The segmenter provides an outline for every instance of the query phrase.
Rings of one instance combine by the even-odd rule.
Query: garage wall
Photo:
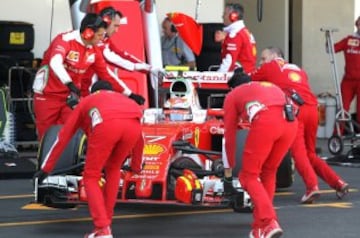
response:
[[[43,53],[48,46],[52,38],[56,36],[57,33],[69,30],[72,28],[70,16],[70,12],[68,2],[67,0],[2,0],[1,3],[0,16],[0,20],[19,21],[25,21],[33,24],[35,32],[35,41],[33,53],[37,57],[42,58]],[[52,7],[53,9],[53,15],[52,12]]]

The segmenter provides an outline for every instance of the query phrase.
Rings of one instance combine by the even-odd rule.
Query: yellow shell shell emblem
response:
[[[164,147],[160,144],[145,144],[144,146],[143,153],[144,155],[148,155],[155,156],[159,155],[165,151]]]
[[[271,87],[274,85],[270,82],[264,81],[262,81],[260,82],[261,86],[267,87]]]
[[[293,82],[299,82],[301,79],[301,77],[298,73],[294,72],[290,72],[288,76],[289,79]]]

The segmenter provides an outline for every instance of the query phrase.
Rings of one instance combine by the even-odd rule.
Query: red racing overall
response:
[[[118,67],[131,71],[134,71],[136,66],[136,62],[132,62],[135,60],[126,52],[118,49],[112,42],[109,37],[105,37],[97,46],[104,57],[107,67],[115,76],[109,79],[109,81],[113,87],[114,91],[122,92],[123,88],[128,88],[126,84],[118,77],[116,71]],[[96,74],[93,68],[89,68],[85,74],[82,81],[81,90],[81,95],[84,96],[88,95],[90,92],[89,88],[90,88],[93,82],[93,78]]]
[[[357,33],[355,33],[346,37],[334,45],[335,53],[343,51],[345,59],[345,72],[341,84],[341,90],[344,110],[349,111],[351,103],[356,95],[357,101],[357,108],[356,106],[357,114],[357,122],[360,122],[360,35]]]
[[[317,176],[318,175],[331,187],[335,189],[339,189],[343,183],[338,176],[325,161],[318,157],[316,151],[316,138],[318,123],[317,98],[312,92],[308,81],[308,77],[305,71],[293,64],[287,63],[283,58],[276,58],[268,63],[264,63],[251,77],[253,81],[268,81],[273,83],[280,87],[286,94],[290,94],[292,89],[298,93],[304,101],[304,104],[300,107],[298,115],[298,128],[296,137],[294,143],[291,147],[291,151],[295,164],[297,170],[304,181],[307,190],[311,190],[318,185]]]
[[[242,186],[249,194],[254,204],[254,217],[253,228],[263,228],[273,219],[277,220],[277,216],[272,204],[275,191],[277,169],[293,141],[295,137],[297,128],[297,120],[290,122],[285,119],[284,112],[284,106],[286,102],[285,95],[282,90],[273,84],[268,82],[252,82],[238,86],[232,90],[226,97],[224,104],[225,147],[228,161],[231,168],[235,166],[236,133],[239,121],[250,121],[251,125],[245,143],[242,158],[242,168],[239,174],[239,178]]]
[[[102,79],[113,80],[106,69],[106,64],[101,53],[97,47],[85,46],[81,39],[79,30],[65,33],[59,34],[52,42],[44,55],[41,68],[39,69],[35,78],[33,87],[34,91],[34,110],[36,117],[36,124],[39,141],[46,131],[51,125],[58,124],[63,124],[69,116],[71,109],[66,103],[66,99],[70,93],[69,89],[55,73],[51,66],[51,60],[55,57],[61,56],[63,60],[62,64],[66,75],[74,84],[77,88],[81,89],[82,77],[90,66]]]
[[[255,70],[256,64],[256,44],[255,39],[253,36],[244,24],[243,20],[238,20],[228,26],[224,29],[227,33],[223,43],[221,52],[222,62],[218,71],[225,72],[234,71],[237,63],[241,65],[244,70],[244,72],[249,73]]]
[[[142,161],[143,143],[140,120],[142,113],[142,108],[132,100],[121,94],[110,91],[101,90],[93,94],[82,99],[68,119],[60,131],[57,139],[45,159],[41,167],[43,171],[48,173],[52,170],[66,145],[78,128],[81,128],[86,134],[88,141],[85,164],[83,175],[83,179],[91,215],[96,228],[102,228],[111,225],[113,211],[116,201],[118,192],[120,176],[120,169],[127,156],[132,153],[131,169],[135,172],[141,171]],[[100,187],[99,182],[102,176],[103,169],[105,173],[105,184],[103,190]]]

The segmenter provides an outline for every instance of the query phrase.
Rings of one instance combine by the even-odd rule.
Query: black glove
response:
[[[72,92],[79,96],[80,96],[80,89],[76,87],[74,83],[72,82],[67,83],[66,85],[70,90]]]
[[[137,104],[142,105],[143,105],[145,101],[144,97],[141,97],[143,96],[136,94],[132,93],[129,95],[129,99],[130,98],[136,102]]]
[[[79,102],[79,100],[80,100],[78,95],[72,92],[71,92],[69,96],[68,96],[66,100],[66,104],[71,108],[74,109],[75,107]]]
[[[39,171],[38,169],[37,173],[36,171],[33,177],[33,178],[34,184],[37,177],[38,181],[38,184],[41,184],[44,179],[48,176],[48,173],[47,173],[40,169]]]
[[[237,193],[237,190],[234,188],[232,183],[233,179],[232,177],[224,177],[224,184],[223,182],[224,188],[224,195],[227,196],[231,196]]]

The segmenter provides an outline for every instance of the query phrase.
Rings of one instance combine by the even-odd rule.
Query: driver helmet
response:
[[[164,107],[170,110],[170,119],[175,121],[180,120],[192,120],[192,110],[200,109],[200,105],[198,95],[195,88],[192,83],[191,79],[183,78],[175,79],[170,86],[170,97],[165,103]]]

